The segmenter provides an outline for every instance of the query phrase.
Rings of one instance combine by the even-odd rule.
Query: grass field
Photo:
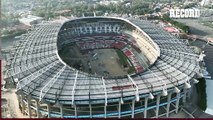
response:
[[[120,63],[124,66],[122,67],[127,67],[128,65],[128,59],[123,53],[123,52],[117,49],[116,50],[118,57],[119,55],[119,59]]]
[[[135,72],[135,69],[133,65],[129,65],[129,62],[127,61],[129,61],[127,56],[125,56],[125,54],[120,50],[116,49],[117,54],[119,58],[119,62],[120,62],[122,66],[126,68],[126,67],[130,68],[128,70],[129,75],[130,74]],[[133,64],[131,62],[130,60],[130,64]]]

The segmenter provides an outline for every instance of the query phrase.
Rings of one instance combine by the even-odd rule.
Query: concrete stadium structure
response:
[[[133,118],[137,117],[141,118],[167,116],[173,112],[178,113],[180,100],[185,101],[192,85],[198,82],[195,78],[201,76],[200,72],[199,62],[202,61],[202,55],[196,55],[193,51],[187,44],[186,40],[178,39],[157,26],[151,22],[132,18],[100,17],[84,17],[67,21],[63,24],[46,22],[36,25],[27,34],[23,35],[20,41],[15,45],[7,59],[7,75],[12,77],[16,83],[19,105],[22,112],[30,117],[36,117],[41,118],[46,117],[53,118],[88,118],[129,117]],[[93,35],[104,36],[115,35],[125,36],[129,35],[135,38],[134,41],[130,39],[126,39],[125,44],[134,44],[140,49],[147,59],[145,66],[143,64],[143,70],[120,78],[106,78],[102,76],[89,74],[71,67],[64,62],[58,52],[65,46],[73,42],[77,43],[89,40],[80,38],[87,36],[93,37]],[[96,49],[105,47],[109,47],[115,42],[122,41],[122,39],[115,39],[109,43],[106,39],[101,39],[97,42],[81,47],[92,49]],[[138,63],[144,63],[140,59]],[[140,54],[137,54],[138,58],[140,58]],[[101,40],[105,41],[100,43]]]

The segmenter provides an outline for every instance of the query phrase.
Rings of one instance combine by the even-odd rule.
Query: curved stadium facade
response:
[[[8,74],[13,77],[16,82],[19,105],[22,112],[30,117],[36,117],[41,118],[45,117],[54,118],[88,118],[129,117],[139,117],[141,118],[167,116],[173,112],[178,112],[179,106],[181,102],[186,100],[187,94],[193,84],[197,82],[196,77],[200,75],[199,58],[187,44],[185,40],[179,39],[171,35],[151,22],[132,18],[100,17],[84,17],[70,20],[62,24],[56,23],[43,23],[35,26],[25,35],[21,39],[15,47],[16,51],[12,54],[14,58],[9,61],[10,67]],[[104,49],[108,48],[122,51],[134,68],[135,72],[121,76],[112,77],[96,74],[91,74],[73,67],[64,59],[61,51],[67,46],[75,45],[82,50]]]

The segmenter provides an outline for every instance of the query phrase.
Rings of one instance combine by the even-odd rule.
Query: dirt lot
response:
[[[103,75],[107,71],[109,74],[109,76],[123,76],[127,74],[127,71],[123,68],[119,62],[119,58],[115,50],[116,49],[97,49],[93,51],[93,53],[97,53],[97,59],[91,61],[92,71],[97,72],[97,74],[99,74]],[[94,59],[93,57],[92,59]]]
[[[19,107],[19,106],[16,93],[14,92],[17,90],[13,89],[11,89],[6,92],[2,92],[1,95],[2,93],[2,98],[5,98],[7,101],[8,106],[7,104],[7,110],[8,110],[7,114],[3,113],[1,114],[4,114],[4,117],[11,118],[28,118],[28,117],[23,115],[20,110]]]
[[[80,51],[80,49],[76,46],[69,46],[65,48],[60,53],[61,58],[69,65],[77,69],[93,74],[97,74],[103,76],[108,76],[112,77],[119,76],[123,76],[127,74],[127,69],[123,68],[123,67],[119,62],[119,58],[117,54],[115,49],[102,49],[88,50]]]

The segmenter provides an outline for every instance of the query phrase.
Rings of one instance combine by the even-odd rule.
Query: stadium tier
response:
[[[176,38],[151,22],[134,18],[98,17],[84,17],[67,21],[63,24],[47,22],[36,25],[26,34],[22,36],[21,40],[16,44],[7,59],[8,70],[7,74],[13,78],[16,83],[19,105],[22,112],[30,117],[35,117],[42,118],[46,117],[53,118],[88,118],[129,117],[137,117],[141,118],[167,116],[173,112],[178,112],[180,100],[185,101],[192,85],[197,82],[196,78],[200,75],[200,70],[199,63],[202,59],[188,46],[185,40]],[[73,45],[77,46],[82,51],[97,49],[102,49],[111,48],[120,50],[127,58],[134,68],[136,72],[120,77],[107,77],[97,74],[92,74],[75,68],[69,65],[62,56],[61,51],[67,46]]]

